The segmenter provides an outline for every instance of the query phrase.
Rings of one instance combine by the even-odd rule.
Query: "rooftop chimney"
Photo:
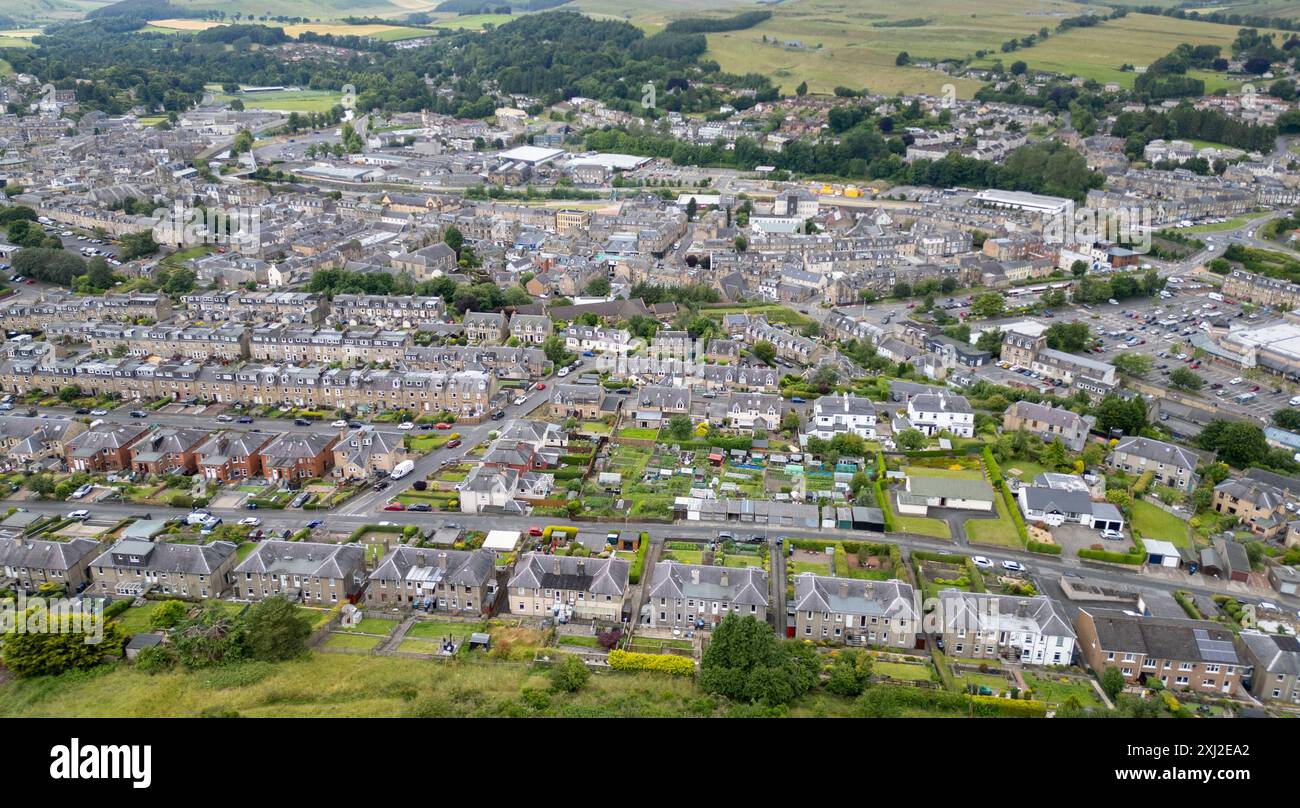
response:
[[[841,581],[839,585],[839,596],[842,598],[847,598],[849,594],[849,585],[847,581]]]
[[[446,552],[440,552],[438,555],[438,565],[440,569],[446,569],[448,557]]]
[[[693,568],[691,571],[691,577],[692,583],[698,585],[700,577],[698,568]]]
[[[580,557],[576,561],[577,574],[581,576],[585,571],[585,559]]]
[[[1024,600],[1017,601],[1016,616],[1021,617],[1026,616],[1028,608],[1028,601]]]
[[[422,551],[418,551],[416,554],[416,567],[422,567],[426,566],[426,554]]]
[[[557,556],[553,558],[553,574],[559,575],[561,570],[561,564],[560,557]]]
[[[720,585],[725,588],[729,585],[729,575],[724,567],[720,575]]]

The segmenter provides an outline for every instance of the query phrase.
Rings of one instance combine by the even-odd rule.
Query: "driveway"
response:
[[[984,512],[944,508],[930,508],[927,515],[931,517],[945,521],[948,525],[954,542],[961,546],[968,546],[969,542],[965,529],[966,521],[982,519],[998,519],[997,512]]]

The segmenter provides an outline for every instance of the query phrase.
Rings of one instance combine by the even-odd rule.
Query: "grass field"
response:
[[[994,520],[984,519],[971,519],[964,524],[967,536],[970,542],[1015,548],[1021,548],[1020,537],[1002,496],[998,493],[994,498],[998,518]]]
[[[1177,517],[1147,502],[1134,499],[1131,508],[1132,527],[1142,534],[1143,538],[1169,541],[1180,547],[1189,547],[1187,523]]]
[[[708,34],[708,57],[717,60],[724,70],[737,73],[758,72],[769,76],[788,93],[805,80],[813,93],[826,93],[841,85],[889,94],[900,91],[942,94],[944,85],[951,84],[959,96],[969,97],[980,84],[914,66],[897,66],[895,60],[900,51],[907,51],[913,60],[972,57],[980,49],[993,53],[984,63],[1022,59],[1033,68],[1069,73],[1131,86],[1136,74],[1118,70],[1122,64],[1146,65],[1182,42],[1227,46],[1235,36],[1236,26],[1139,14],[1050,37],[1043,43],[1008,55],[1000,52],[1002,42],[1056,26],[1061,18],[1089,13],[1090,6],[1059,0],[918,0],[904,5],[880,0],[788,0],[771,7],[774,17],[746,30]],[[732,14],[737,7],[726,5],[701,11],[702,3],[651,4],[647,2],[615,3],[605,0],[579,0],[577,7],[592,14],[627,19],[652,34],[673,17]],[[1206,74],[1207,92],[1237,84],[1218,75]],[[880,27],[881,23],[920,18],[926,24],[906,27]]]
[[[989,65],[996,58],[1007,64],[1015,60],[1023,60],[1030,68],[1078,75],[1104,83],[1114,81],[1125,87],[1132,87],[1137,74],[1118,69],[1126,63],[1138,66],[1146,65],[1169,52],[1181,43],[1218,45],[1227,53],[1239,27],[1205,22],[1131,13],[1127,17],[1053,36],[1040,44],[1008,54],[997,53],[982,62]],[[1207,92],[1235,86],[1241,82],[1230,81],[1220,74],[1193,71],[1193,75],[1205,80]]]
[[[458,662],[432,664],[426,660],[365,655],[313,653],[303,659],[284,663],[248,663],[192,672],[180,670],[151,676],[120,664],[93,672],[8,681],[0,689],[0,716],[57,717],[193,717],[213,708],[250,717],[375,717],[534,714],[520,709],[519,696],[525,688],[548,691],[547,673],[522,665]],[[597,675],[577,694],[552,694],[541,714],[559,716],[711,716],[726,708],[703,698],[691,679],[647,673]],[[846,703],[837,701],[833,713],[843,714]]]
[[[288,112],[326,112],[341,101],[340,93],[301,89],[297,90],[273,91],[234,95],[223,93],[216,93],[215,100],[219,103],[228,103],[237,98],[242,101],[247,109],[264,109]]]
[[[315,22],[295,25],[283,25],[268,19],[264,24],[273,27],[282,27],[288,36],[296,38],[305,33],[340,36],[364,36],[383,41],[394,41],[428,36],[432,33],[425,29],[394,25],[380,24],[356,24]],[[229,23],[193,19],[162,19],[150,21],[146,30],[162,32],[200,31]]]
[[[1063,681],[1061,677],[1055,677],[1034,673],[1024,673],[1025,683],[1034,691],[1034,699],[1060,704],[1072,696],[1076,697],[1084,707],[1099,707],[1103,705],[1094,688],[1089,683],[1073,679]]]

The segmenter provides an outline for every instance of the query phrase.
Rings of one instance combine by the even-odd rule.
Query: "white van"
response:
[[[1289,406],[1295,407],[1300,405],[1300,396],[1293,396],[1289,401]]]

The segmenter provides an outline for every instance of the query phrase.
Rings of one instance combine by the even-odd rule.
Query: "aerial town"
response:
[[[1232,22],[1060,3],[1077,16],[1039,16],[1027,38],[962,59],[903,52],[861,90],[733,70],[717,32],[761,34],[774,59],[812,59],[818,40],[766,33],[797,0],[729,17],[677,18],[662,35],[553,1],[456,29],[454,11],[323,25],[129,0],[76,19],[0,32],[0,330],[0,592],[10,605],[41,597],[96,614],[102,642],[60,633],[0,636],[0,715],[783,716],[1300,717],[1300,20]],[[1040,66],[1036,53],[1138,17],[1186,26],[1183,43],[1097,74]],[[247,686],[211,684],[215,671],[251,670]],[[884,92],[890,70],[931,84]],[[898,33],[940,23],[902,19]]]

